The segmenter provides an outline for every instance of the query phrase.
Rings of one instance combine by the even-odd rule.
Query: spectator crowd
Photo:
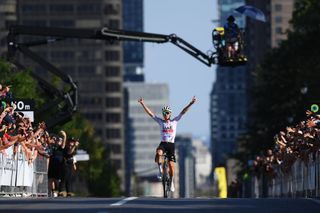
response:
[[[6,151],[9,147],[13,147],[13,154],[15,155],[19,152],[23,153],[29,165],[34,163],[34,162],[40,155],[47,159],[48,177],[48,186],[49,196],[72,196],[72,182],[74,174],[76,170],[76,163],[75,156],[79,143],[78,139],[72,138],[68,138],[66,132],[62,130],[57,134],[50,134],[47,130],[45,122],[41,122],[38,124],[34,124],[30,119],[22,113],[16,111],[16,106],[13,101],[13,95],[11,91],[11,86],[2,86],[0,83],[0,99],[1,103],[0,110],[0,156],[8,155]],[[62,193],[65,187],[66,193]]]
[[[274,137],[275,143],[274,149],[269,149],[264,156],[257,156],[253,162],[253,166],[254,174],[258,177],[265,174],[268,179],[275,178],[277,169],[284,173],[289,173],[294,162],[299,159],[307,165],[310,160],[314,160],[316,155],[320,148],[320,116],[308,110],[306,113],[306,119],[293,126],[286,127],[285,131],[281,131]]]

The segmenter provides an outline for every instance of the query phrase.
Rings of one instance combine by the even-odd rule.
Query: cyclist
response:
[[[177,123],[181,118],[183,114],[185,114],[188,110],[196,101],[196,97],[194,96],[189,104],[183,109],[179,115],[171,119],[172,110],[167,106],[163,107],[162,110],[163,119],[155,115],[145,104],[143,98],[140,98],[138,101],[142,106],[147,114],[150,116],[158,123],[160,127],[161,141],[156,151],[155,161],[159,167],[159,172],[158,179],[161,180],[162,175],[162,171],[163,155],[166,151],[169,161],[169,173],[171,181],[170,189],[172,192],[175,190],[173,181],[174,169],[174,162],[176,162],[175,156],[175,152],[174,139],[175,141]]]

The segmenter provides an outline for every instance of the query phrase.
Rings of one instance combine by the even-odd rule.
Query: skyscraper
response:
[[[245,47],[248,58],[248,62],[246,66],[234,68],[226,68],[218,67],[216,81],[213,86],[211,97],[211,137],[213,160],[213,166],[221,163],[225,163],[224,158],[234,150],[238,135],[246,131],[246,124],[249,118],[247,113],[249,108],[250,79],[251,73],[255,70],[257,65],[264,58],[266,53],[272,48],[277,46],[286,36],[285,31],[290,27],[289,22],[292,15],[294,0],[278,0],[258,1],[252,0],[224,1],[219,1],[220,22],[224,22],[229,15],[234,15],[239,26],[245,28]],[[266,17],[267,22],[261,22],[250,18],[244,19],[245,17],[233,12],[234,9],[244,4],[251,5],[258,8],[263,11]]]
[[[176,179],[178,175],[179,181],[179,196],[182,198],[187,198],[194,197],[195,193],[196,178],[195,163],[194,150],[192,146],[192,139],[191,135],[177,135],[175,142],[175,147],[177,155],[177,160],[178,174],[174,174]]]
[[[201,189],[205,187],[207,188],[208,184],[209,184],[208,179],[210,175],[212,170],[211,167],[212,157],[211,159],[211,154],[207,145],[205,145],[203,139],[193,139],[192,142],[193,152],[195,159],[195,173],[196,189]]]
[[[249,60],[248,67],[249,73],[255,70],[257,66],[265,56],[266,53],[272,48],[277,47],[279,43],[283,40],[287,38],[286,30],[290,28],[290,21],[294,7],[295,0],[274,0],[262,1],[246,0],[246,4],[249,4],[258,8],[264,12],[266,16],[267,21],[265,23],[253,20],[248,18],[246,27],[247,41],[247,50],[251,50],[247,52]]]
[[[143,64],[144,57],[143,46],[143,42],[125,41],[123,44],[123,50],[124,74],[123,72],[124,81],[144,81]],[[128,0],[122,0],[123,4],[123,29],[126,30],[143,32],[143,0],[134,0],[136,1]]]
[[[143,64],[144,54],[143,46],[143,42],[127,41],[122,42],[123,48],[123,81],[128,82],[144,82]],[[122,0],[122,5],[123,29],[130,31],[143,31],[143,0],[137,0],[133,1],[129,0]],[[131,195],[131,181],[133,169],[133,155],[134,151],[132,146],[133,144],[132,138],[133,134],[132,118],[129,117],[129,109],[130,107],[129,94],[130,91],[126,87],[126,97],[124,97],[126,108],[125,106],[126,131],[125,135],[126,139],[126,151],[125,149],[126,157],[126,176],[125,181],[126,187],[126,195],[129,196]]]
[[[271,0],[265,1],[253,1],[249,0],[251,1],[246,1],[246,3],[258,8],[266,15],[267,22],[261,22],[248,18],[247,21],[246,31],[247,37],[246,35],[247,54],[249,62],[248,63],[248,72],[252,72],[256,67],[258,63],[262,60],[268,50],[269,51],[271,48],[271,33],[270,10],[270,6]]]
[[[228,155],[234,151],[238,135],[245,131],[245,125],[247,114],[247,73],[244,65],[240,67],[218,67],[216,73],[216,80],[213,85],[212,91],[210,97],[211,144],[212,152],[212,163],[213,167],[217,166],[220,164],[225,164],[225,161]],[[240,14],[234,12],[234,9],[244,4],[244,0],[228,1],[219,0],[218,2],[220,26],[224,26],[229,15],[233,15],[234,16],[239,27],[244,29],[245,23],[245,18]]]
[[[272,0],[270,8],[271,8],[271,15],[270,19],[271,27],[271,44],[272,48],[277,47],[281,41],[286,39],[287,37],[286,30],[291,28],[290,27],[290,21],[292,17],[292,13],[294,8],[294,4],[295,0]]]
[[[94,124],[97,135],[101,137],[105,145],[110,152],[107,156],[111,160],[119,175],[122,181],[122,189],[124,189],[124,174],[125,170],[124,157],[124,128],[122,76],[122,46],[120,42],[69,39],[49,45],[34,48],[33,50],[67,74],[71,75],[74,80],[78,82],[79,94],[79,106],[80,112]],[[17,1],[17,15],[19,24],[36,26],[76,28],[97,28],[108,26],[111,28],[121,28],[122,22],[122,0],[93,0],[89,1],[79,0],[48,0],[44,1],[38,0],[24,0],[22,1]],[[46,75],[46,71],[38,66],[32,66],[36,72]],[[33,64],[24,57],[23,62],[28,66]]]
[[[2,0],[0,3],[0,58],[5,58],[5,54],[7,50],[6,46],[7,44],[6,35],[7,37],[8,32],[7,27],[17,22],[17,17],[16,8],[17,0]]]
[[[132,174],[140,178],[144,178],[148,177],[156,181],[156,176],[158,169],[154,162],[155,152],[160,142],[159,126],[152,118],[147,115],[138,101],[140,97],[144,98],[146,104],[156,115],[160,116],[162,107],[168,104],[169,100],[169,92],[167,84],[159,83],[129,82],[124,83],[128,91],[129,100],[128,105],[129,110],[128,119],[130,123],[128,130],[130,148],[132,149],[130,158],[132,162],[130,162],[133,169]],[[150,194],[151,186],[150,189],[143,189]],[[138,182],[133,184],[139,184]]]

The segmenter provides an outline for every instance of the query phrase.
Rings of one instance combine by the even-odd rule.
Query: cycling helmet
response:
[[[162,108],[162,113],[167,112],[172,112],[171,108],[168,106],[166,106]]]

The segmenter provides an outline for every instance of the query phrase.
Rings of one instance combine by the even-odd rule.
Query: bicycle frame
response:
[[[168,157],[166,153],[164,153],[164,161],[162,165],[162,178],[163,192],[164,198],[166,198],[171,197],[171,193],[170,189],[171,179],[169,173],[169,161]]]

